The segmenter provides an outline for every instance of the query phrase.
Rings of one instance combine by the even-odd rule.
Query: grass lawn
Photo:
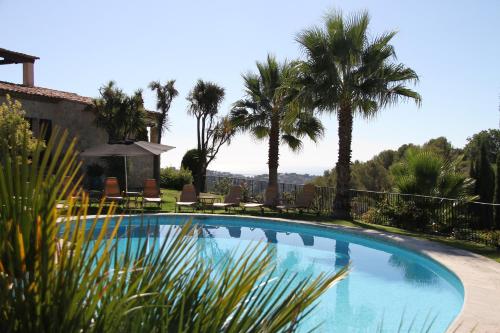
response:
[[[371,229],[389,232],[402,235],[434,241],[458,248],[470,251],[490,258],[500,263],[500,251],[495,248],[476,243],[439,236],[430,235],[417,232],[409,231],[393,227],[370,224],[359,221],[334,220],[327,216],[318,216],[306,213],[302,214],[295,212],[281,213],[267,209],[265,209],[265,217],[271,217],[284,218],[311,221],[316,221],[330,223],[338,225]],[[144,208],[144,212],[174,212],[176,197],[178,201],[180,191],[174,190],[162,189],[164,202],[161,208],[155,207],[148,207]],[[232,209],[231,212],[227,212],[223,209],[217,209],[212,212],[219,214],[229,214],[227,215],[241,214],[241,211]],[[262,216],[259,208],[243,212],[245,215]],[[182,212],[191,212],[191,208],[184,208]],[[213,211],[209,210],[204,210],[197,211],[202,213],[204,212],[209,213]],[[134,208],[129,211],[134,213]],[[137,211],[142,213],[142,210]]]

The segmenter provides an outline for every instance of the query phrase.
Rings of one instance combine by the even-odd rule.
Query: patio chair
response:
[[[314,207],[314,201],[316,193],[316,186],[312,184],[305,184],[302,191],[298,193],[294,203],[287,205],[282,205],[275,207],[280,210],[285,210],[288,212],[289,209],[298,210],[301,214],[304,209],[308,211]]]
[[[263,215],[264,211],[265,206],[266,207],[272,209],[276,209],[279,203],[279,195],[278,186],[277,185],[273,186],[268,186],[266,189],[263,203],[244,203],[242,206],[243,211],[247,208],[260,208]]]
[[[123,204],[125,200],[125,199],[120,190],[118,179],[115,177],[108,177],[105,179],[104,186],[103,194],[105,198],[105,199],[119,204]]]
[[[181,211],[181,207],[192,207],[194,212],[194,210],[198,203],[198,199],[196,194],[196,190],[193,184],[187,184],[185,186],[184,184],[182,191],[180,195],[179,201],[176,200],[175,206],[177,212],[177,207],[179,212]]]
[[[142,204],[143,206],[148,203],[152,203],[158,205],[160,208],[163,201],[162,200],[161,193],[160,188],[159,188],[155,179],[146,179],[144,183],[144,186],[142,194]]]
[[[223,208],[226,210],[230,209],[232,207],[239,207],[240,205],[242,194],[242,186],[238,185],[235,185],[230,188],[229,194],[225,196],[224,201],[225,202],[217,202],[212,204],[212,210],[215,208]]]

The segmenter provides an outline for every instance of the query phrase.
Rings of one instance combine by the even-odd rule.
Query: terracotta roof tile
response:
[[[21,94],[46,97],[55,99],[72,101],[83,104],[90,105],[92,104],[92,98],[78,95],[78,94],[39,87],[31,87],[19,84],[12,83],[0,81],[0,92],[3,91],[8,93]]]

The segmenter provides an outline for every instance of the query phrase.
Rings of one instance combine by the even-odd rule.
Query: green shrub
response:
[[[165,188],[178,190],[182,190],[182,187],[186,184],[191,184],[193,181],[193,177],[191,171],[183,168],[179,169],[172,167],[169,167],[161,169],[160,174],[160,187]]]
[[[63,155],[64,137],[52,135],[45,151],[39,143],[29,158],[27,143],[23,143],[21,157],[0,141],[0,152],[4,158],[0,163],[0,268],[0,332],[119,332],[294,332],[314,308],[319,296],[347,273],[348,266],[337,273],[302,279],[296,275],[289,277],[283,273],[275,274],[273,254],[266,248],[259,250],[255,246],[228,260],[200,260],[204,256],[197,245],[197,227],[188,223],[178,231],[171,229],[159,237],[158,228],[151,229],[146,225],[139,226],[151,241],[139,241],[130,226],[111,216],[115,211],[113,203],[106,214],[102,205],[98,209],[106,216],[102,222],[93,218],[87,219],[88,199],[78,188],[79,178],[69,192],[68,187],[78,174],[79,168],[73,142]],[[67,212],[57,211],[56,206],[59,200],[65,200]],[[75,193],[83,198],[78,205],[71,199]]]
[[[410,230],[423,230],[431,226],[431,217],[428,209],[413,201],[409,200],[401,201],[393,203],[385,200],[377,204],[376,208],[372,208],[363,214],[363,220],[375,224],[384,224]]]
[[[229,193],[230,188],[232,185],[232,180],[228,178],[223,178],[219,180],[214,184],[213,192],[216,194],[225,195]]]
[[[191,171],[192,175],[195,175],[197,171],[198,173],[199,167],[199,157],[198,150],[196,149],[191,149],[187,151],[183,157],[181,164],[181,168],[187,169]]]

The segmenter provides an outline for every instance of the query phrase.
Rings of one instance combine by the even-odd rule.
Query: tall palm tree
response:
[[[300,65],[304,87],[302,94],[302,102],[308,102],[320,112],[329,112],[337,114],[339,143],[338,160],[336,166],[337,179],[335,200],[333,205],[334,217],[351,219],[349,191],[353,116],[358,114],[366,118],[373,118],[383,107],[396,104],[402,99],[412,99],[419,105],[422,99],[418,93],[407,87],[407,83],[415,83],[419,80],[416,72],[402,64],[393,61],[396,57],[394,48],[390,43],[396,32],[392,31],[373,38],[368,37],[369,15],[365,12],[344,18],[341,12],[335,12],[326,16],[323,28],[315,27],[302,31],[296,38],[307,58]]]
[[[168,129],[168,113],[170,109],[172,101],[179,94],[175,87],[175,80],[169,80],[163,85],[158,81],[154,81],[149,84],[149,88],[154,91],[156,91],[157,100],[156,107],[160,112],[157,117],[157,143],[161,144],[161,140],[163,135],[164,130]],[[159,180],[160,164],[160,156],[154,156],[154,178]]]
[[[276,185],[278,181],[279,151],[280,143],[285,144],[294,151],[300,150],[302,146],[302,137],[307,136],[315,142],[323,133],[323,127],[320,121],[309,111],[298,109],[294,103],[294,97],[297,90],[295,85],[296,81],[296,64],[287,62],[279,64],[274,56],[268,55],[266,62],[256,62],[258,73],[250,73],[243,75],[246,97],[236,102],[231,112],[231,119],[237,128],[243,131],[248,131],[257,139],[268,139],[268,153],[269,185]]]

